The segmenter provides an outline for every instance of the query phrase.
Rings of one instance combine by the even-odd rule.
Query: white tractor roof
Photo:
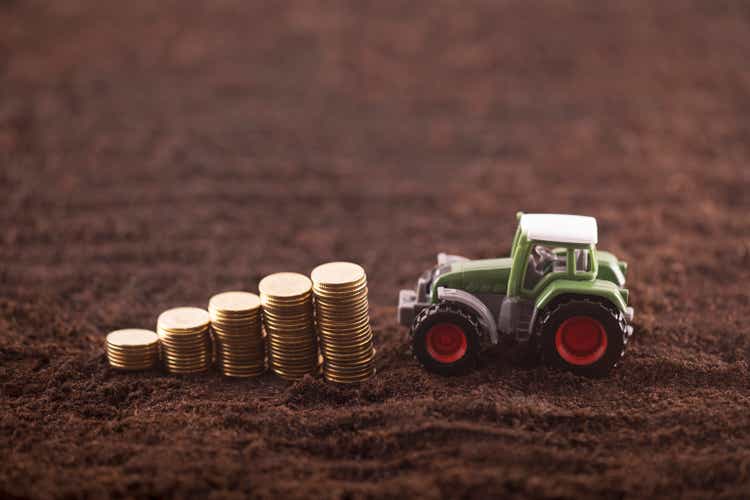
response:
[[[583,216],[554,214],[523,214],[520,220],[520,226],[530,240],[578,244],[597,244],[598,238],[597,222],[595,218]]]

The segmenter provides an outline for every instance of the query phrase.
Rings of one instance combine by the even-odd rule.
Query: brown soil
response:
[[[3,1],[0,8],[0,495],[25,497],[188,496],[247,494],[260,497],[481,496],[533,497],[743,497],[750,491],[750,308],[747,285],[750,274],[750,9],[739,1],[525,2],[334,2],[148,1]],[[487,258],[508,250],[517,210],[586,213],[599,217],[601,245],[631,262],[630,287],[637,313],[635,342],[611,377],[593,382],[522,361],[518,351],[503,347],[485,352],[480,370],[462,378],[441,378],[427,374],[409,357],[405,331],[394,323],[396,297],[443,251]],[[264,275],[279,270],[307,271],[329,259],[354,259],[368,269],[379,374],[361,387],[338,387],[312,379],[289,385],[271,376],[236,382],[213,374],[179,378],[156,373],[122,375],[108,369],[102,349],[105,332],[119,327],[152,326],[159,311],[182,304],[203,305],[214,291],[255,288]]]

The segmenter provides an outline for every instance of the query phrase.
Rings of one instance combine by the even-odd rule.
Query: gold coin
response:
[[[326,321],[332,323],[342,323],[349,324],[356,321],[365,320],[369,319],[369,312],[367,308],[362,309],[342,308],[334,313],[329,313],[319,310],[317,317],[318,321]]]
[[[333,289],[320,286],[314,286],[314,293],[316,297],[322,300],[334,301],[339,300],[360,300],[367,297],[368,290],[367,281],[362,282],[347,288],[337,288]]]
[[[155,332],[150,330],[138,329],[124,329],[114,331],[108,334],[105,341],[112,346],[124,348],[147,347],[155,345],[158,341],[158,337]]]
[[[287,327],[283,325],[278,326],[266,325],[265,330],[268,335],[272,335],[278,338],[312,337],[315,335],[315,329],[312,321],[307,325],[300,325]]]
[[[370,362],[359,366],[353,367],[340,368],[330,363],[326,362],[323,368],[325,374],[333,375],[341,377],[351,377],[366,376],[371,374],[374,368],[374,364]]]
[[[265,313],[263,317],[264,323],[273,322],[283,324],[308,323],[314,319],[314,311],[311,305],[310,305],[307,310],[301,311],[294,311],[279,309],[266,309]]]
[[[290,325],[286,325],[279,323],[271,323],[269,322],[264,325],[264,330],[267,335],[273,335],[277,337],[290,337],[301,336],[314,337],[315,333],[315,327],[314,322],[311,318],[307,323],[299,323]]]
[[[175,355],[166,353],[162,355],[162,360],[166,362],[174,363],[179,364],[184,364],[201,363],[207,360],[211,361],[212,355],[208,353],[200,354],[202,353],[196,353],[188,355]]]
[[[166,371],[171,374],[178,375],[189,375],[203,373],[207,371],[208,367],[193,367],[191,368],[167,368]]]
[[[209,363],[181,364],[175,364],[167,363],[162,366],[167,372],[176,374],[183,373],[194,373],[203,372],[207,371],[210,366]]]
[[[213,336],[215,341],[236,342],[245,343],[258,342],[262,342],[263,336],[259,328],[254,331],[253,330],[242,332],[238,331],[229,333],[227,332],[222,332],[214,331]]]
[[[257,362],[253,362],[229,360],[223,360],[218,364],[224,368],[230,368],[236,371],[254,371],[260,368],[265,368],[265,360],[261,360]]]
[[[214,340],[214,345],[240,349],[255,349],[262,348],[266,340],[261,336],[233,337],[228,337],[216,336]]]
[[[214,295],[209,301],[209,310],[220,312],[222,314],[245,313],[259,309],[261,304],[259,296],[253,293],[238,291],[230,291]]]
[[[269,357],[275,361],[290,360],[309,362],[312,363],[317,357],[318,351],[314,348],[302,348],[288,351],[279,350],[271,350],[269,353]]]
[[[319,335],[320,339],[327,343],[332,342],[336,345],[346,345],[359,342],[363,340],[372,340],[372,331],[368,329],[364,329],[357,332],[353,332],[349,334],[333,334],[320,330]]]
[[[325,364],[333,369],[341,371],[359,371],[374,364],[375,357],[371,349],[370,352],[363,356],[360,356],[357,360],[337,359],[328,356],[324,357]]]
[[[309,314],[313,307],[312,300],[312,294],[302,298],[298,301],[292,302],[279,302],[274,300],[270,300],[267,296],[262,296],[263,316],[269,311],[275,314],[280,315],[288,314],[292,315],[296,314],[300,315]]]
[[[326,361],[323,367],[324,374],[327,378],[332,376],[338,378],[346,379],[367,378],[373,374],[375,370],[375,366],[372,362],[361,366],[350,369],[342,369]]]
[[[157,330],[160,341],[165,340],[170,340],[176,342],[188,342],[205,337],[209,335],[209,328],[206,327],[202,329],[190,332],[183,331],[175,333],[175,332],[164,330],[160,328]]]
[[[171,353],[179,355],[187,355],[193,353],[200,353],[211,352],[212,346],[208,341],[203,343],[192,346],[174,346],[162,344],[162,353]]]
[[[265,358],[265,351],[249,351],[239,352],[228,350],[223,350],[219,349],[217,352],[217,361],[236,360],[242,360],[249,363],[254,362],[258,362]]]
[[[327,339],[321,339],[320,346],[322,352],[327,353],[329,352],[334,353],[342,353],[351,352],[358,349],[364,349],[366,345],[368,349],[371,349],[373,341],[371,334],[350,340],[342,341]]]
[[[207,326],[210,321],[210,316],[207,310],[194,307],[178,307],[164,312],[158,317],[157,324],[160,328],[173,333],[179,333],[185,331],[190,331],[199,330]]]
[[[268,354],[274,356],[297,356],[303,352],[307,354],[317,351],[317,343],[313,342],[304,342],[284,343],[271,341],[268,345]]]
[[[358,283],[365,279],[365,270],[360,266],[350,262],[331,262],[319,266],[314,269],[311,274],[312,281],[317,286],[323,288],[339,288],[346,287],[354,283]]]
[[[317,318],[320,321],[327,321],[331,323],[350,323],[357,319],[366,319],[371,315],[367,309],[358,309],[342,307],[335,312],[326,312],[319,310]]]
[[[220,358],[228,356],[233,357],[248,357],[256,359],[262,359],[265,355],[265,351],[262,346],[259,348],[232,348],[224,346],[217,346],[216,353]]]
[[[107,350],[107,354],[110,359],[135,360],[141,360],[152,359],[158,357],[158,351],[156,351],[145,353],[126,353]]]
[[[211,323],[213,328],[229,328],[246,327],[249,325],[260,323],[261,319],[260,313],[252,317],[217,318],[212,314]]]
[[[305,295],[310,293],[312,286],[310,279],[303,275],[298,273],[283,272],[269,275],[262,279],[258,286],[262,296],[269,296],[278,299],[294,298]]]
[[[371,349],[357,353],[353,353],[349,355],[333,355],[327,352],[324,353],[324,357],[327,363],[342,368],[352,368],[369,363],[372,358]]]
[[[243,328],[239,326],[230,329],[222,328],[213,328],[212,331],[215,336],[248,338],[258,338],[262,337],[262,325],[258,323]]]
[[[279,321],[307,321],[314,316],[314,309],[312,305],[312,299],[310,297],[304,305],[296,308],[286,308],[267,306],[264,311],[263,318],[267,320],[271,319]]]
[[[262,375],[265,371],[265,367],[261,368],[257,368],[252,370],[237,370],[230,368],[222,368],[222,374],[228,377],[245,378],[256,377]]]
[[[215,345],[236,348],[252,349],[262,348],[265,342],[264,338],[262,336],[234,337],[229,337],[215,336],[214,341]]]
[[[328,332],[334,334],[343,334],[346,332],[352,333],[361,331],[361,330],[369,327],[369,318],[363,318],[355,323],[339,322],[319,321],[318,326],[318,331]]]
[[[161,344],[162,350],[184,353],[195,351],[205,351],[206,349],[210,349],[211,345],[210,339],[201,339],[194,342],[179,344],[171,343],[168,341],[163,339]]]
[[[337,371],[329,367],[325,366],[323,368],[323,373],[326,380],[337,382],[359,382],[367,380],[373,375],[375,370],[374,366],[369,366],[362,370],[349,372]]]
[[[106,354],[110,357],[125,359],[147,359],[152,358],[158,356],[158,352],[159,351],[155,350],[151,352],[139,353],[131,353],[114,351],[108,349]]]
[[[150,351],[156,349],[158,346],[158,335],[154,334],[156,338],[156,342],[153,342],[146,345],[121,345],[113,344],[108,341],[105,342],[105,345],[109,348],[122,351],[135,352],[141,351],[142,352]]]
[[[163,365],[168,371],[175,372],[187,370],[206,370],[210,367],[210,362],[181,363],[169,362],[165,362]]]
[[[367,296],[355,297],[347,296],[349,297],[341,297],[334,299],[323,297],[316,294],[316,308],[326,310],[334,310],[343,307],[354,307],[354,308],[367,306],[368,302]]]
[[[109,360],[110,366],[118,368],[135,369],[145,369],[153,367],[156,365],[156,360],[151,360],[140,362],[123,362],[116,360]]]
[[[259,316],[254,318],[236,319],[230,321],[226,320],[220,320],[212,319],[212,323],[211,325],[213,330],[225,330],[230,331],[240,329],[246,329],[255,327],[261,325],[261,318]]]
[[[352,344],[347,346],[343,346],[329,343],[321,343],[321,350],[326,357],[333,356],[345,357],[354,356],[369,356],[372,352],[372,343],[371,339],[366,339],[357,344]]]
[[[269,370],[273,373],[286,379],[298,379],[303,377],[308,374],[313,375],[317,375],[319,371],[318,366],[314,364],[296,365],[298,366],[286,365],[282,366],[271,363],[269,366]]]
[[[317,357],[318,352],[316,347],[299,347],[301,348],[284,350],[280,349],[271,349],[269,352],[269,357],[277,361],[286,360],[309,361],[311,364]]]

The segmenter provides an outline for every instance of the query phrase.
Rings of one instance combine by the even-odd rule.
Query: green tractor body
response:
[[[411,327],[415,353],[428,369],[445,374],[460,373],[472,365],[477,353],[469,351],[487,342],[494,343],[508,337],[521,342],[533,342],[546,358],[583,375],[600,375],[608,372],[619,359],[632,332],[633,309],[628,306],[628,291],[625,287],[627,264],[608,252],[598,251],[596,247],[598,236],[595,218],[577,216],[518,213],[519,222],[508,258],[473,260],[441,254],[438,258],[438,265],[422,274],[415,290],[402,290],[399,299],[399,320],[403,325]]]

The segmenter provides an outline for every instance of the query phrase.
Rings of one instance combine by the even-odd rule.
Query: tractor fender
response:
[[[593,296],[602,298],[612,303],[621,312],[626,313],[627,306],[620,289],[612,282],[603,280],[583,281],[578,281],[561,279],[553,282],[535,299],[535,310],[543,310],[552,300],[561,295],[584,296]]]
[[[475,296],[465,291],[451,288],[438,287],[437,292],[437,296],[439,301],[453,302],[465,306],[475,313],[480,324],[489,334],[491,342],[495,345],[498,341],[497,324],[492,314],[487,306]]]

